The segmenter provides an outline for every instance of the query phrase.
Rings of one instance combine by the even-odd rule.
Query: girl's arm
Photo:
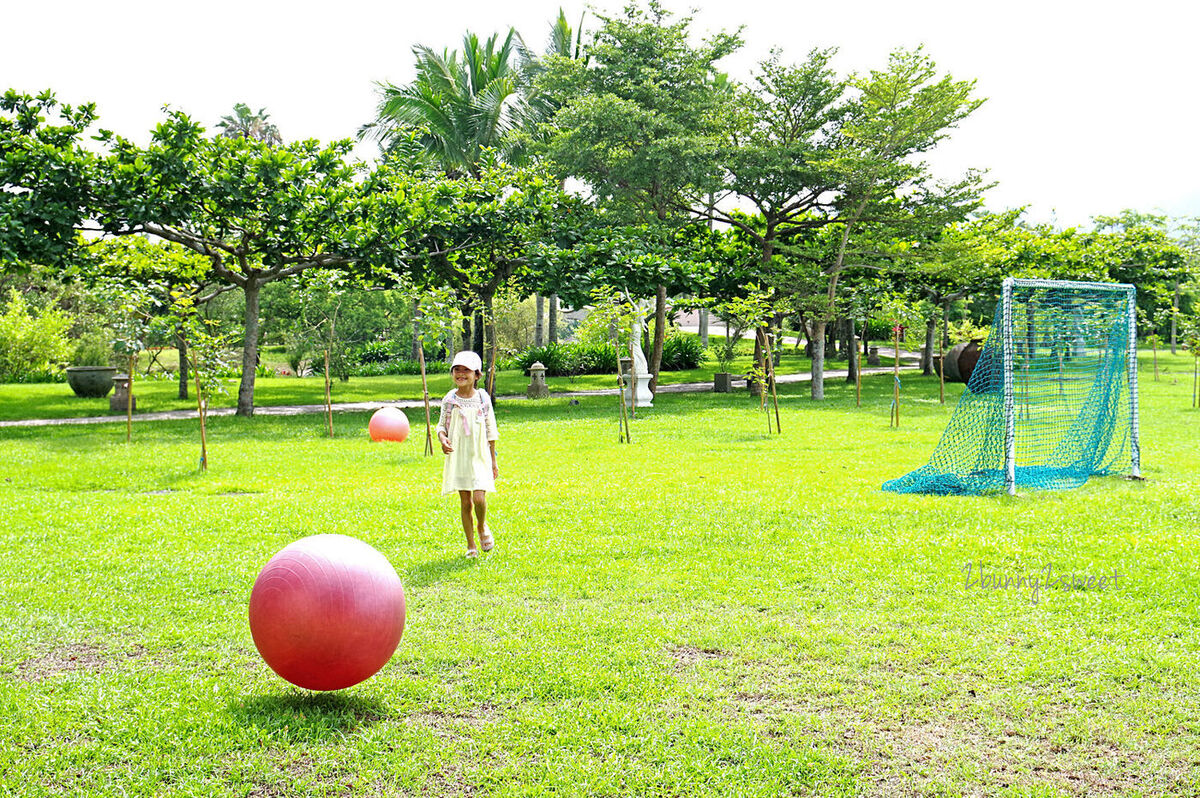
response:
[[[448,402],[449,394],[442,400],[439,418],[437,425],[437,436],[444,454],[448,454],[453,451],[449,437],[449,428],[452,409]]]
[[[491,459],[493,478],[494,479],[498,478],[498,464],[495,438],[488,441]]]
[[[493,442],[498,439],[498,431],[494,409],[494,405],[489,401],[487,406],[488,408],[485,417],[485,428],[486,438],[489,442]]]

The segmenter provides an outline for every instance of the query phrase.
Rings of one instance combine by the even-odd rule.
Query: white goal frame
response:
[[[1013,372],[1014,361],[1012,305],[1014,288],[1049,288],[1099,290],[1125,294],[1127,298],[1128,344],[1128,366],[1127,373],[1131,419],[1130,441],[1132,476],[1140,479],[1139,411],[1137,371],[1136,288],[1129,284],[1009,278],[1003,280],[1002,309],[1001,315],[1003,350],[1003,401],[1005,424],[1005,484],[1008,495],[1016,494],[1015,403]]]

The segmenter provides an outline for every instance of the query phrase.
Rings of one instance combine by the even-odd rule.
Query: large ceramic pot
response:
[[[114,383],[114,377],[117,371],[116,367],[96,366],[81,366],[79,367],[68,367],[66,371],[68,384],[77,396],[88,398],[103,398],[112,390]]]

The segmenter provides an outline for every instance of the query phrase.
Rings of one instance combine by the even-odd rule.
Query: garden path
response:
[[[28,419],[0,421],[0,427],[35,427],[39,426],[95,424],[125,422],[126,415],[117,415],[52,419]],[[423,400],[376,400],[365,402],[333,403],[333,411],[338,412],[373,411],[386,404],[406,409],[423,407]],[[325,413],[325,404],[310,405],[257,406],[254,411],[256,415],[267,416],[277,415],[284,416]],[[197,417],[195,409],[134,414],[133,421],[148,421],[193,419]],[[661,393],[682,393],[712,391],[712,382],[663,384],[657,390]],[[617,388],[551,393],[553,397],[616,396]],[[779,384],[805,382],[811,380],[811,374],[797,374],[779,375],[777,380]],[[917,362],[917,354],[901,351],[902,368],[912,368]],[[208,416],[229,416],[235,414],[235,407],[210,408]],[[863,375],[890,373],[892,366],[862,368]],[[825,377],[829,380],[846,377],[848,372],[844,370],[826,370]],[[497,401],[526,400],[524,395],[515,394],[498,396]],[[890,357],[892,349],[880,347],[880,356]],[[745,379],[733,381],[733,387],[745,387]]]

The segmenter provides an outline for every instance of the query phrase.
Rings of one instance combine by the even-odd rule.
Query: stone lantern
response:
[[[527,389],[527,398],[532,399],[539,399],[549,397],[550,393],[545,381],[546,367],[540,362],[536,362],[530,366],[529,370],[531,381]]]
[[[110,398],[110,410],[113,412],[125,413],[130,406],[130,385],[131,383],[129,374],[118,374],[113,377],[113,383],[115,387],[115,392]],[[132,409],[136,411],[136,396],[132,398]]]

